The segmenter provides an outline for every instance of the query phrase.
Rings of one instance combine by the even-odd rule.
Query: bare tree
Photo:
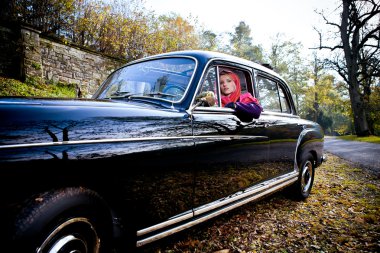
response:
[[[327,17],[322,13],[320,13],[327,24],[332,26],[337,30],[335,39],[339,39],[337,45],[329,46],[323,44],[322,33],[318,31],[320,38],[320,44],[318,49],[328,49],[338,53],[333,57],[327,58],[326,63],[335,70],[344,79],[348,86],[352,110],[353,111],[355,131],[358,136],[367,136],[371,134],[370,127],[368,123],[368,105],[371,92],[371,86],[380,75],[380,39],[380,0],[342,0],[340,20],[340,23],[329,21]]]

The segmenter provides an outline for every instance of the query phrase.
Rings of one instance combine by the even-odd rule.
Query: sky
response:
[[[341,1],[337,0],[229,0],[231,1],[222,0],[145,0],[145,6],[148,10],[152,10],[157,14],[168,14],[172,12],[176,13],[185,18],[191,16],[197,18],[199,24],[203,25],[206,30],[210,30],[217,34],[221,34],[229,32],[234,32],[234,28],[238,25],[240,21],[244,21],[251,29],[251,36],[255,45],[260,44],[264,49],[269,50],[270,43],[277,34],[282,33],[286,39],[296,43],[301,42],[306,50],[317,45],[318,41],[318,34],[313,28],[323,29],[331,27],[325,24],[321,16],[314,12],[323,10],[327,16],[331,15]]]

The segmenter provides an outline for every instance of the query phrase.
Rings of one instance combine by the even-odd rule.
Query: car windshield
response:
[[[185,58],[162,58],[138,63],[121,68],[111,74],[102,86],[98,96],[98,98],[105,99],[116,99],[137,97],[146,97],[160,99],[175,102],[180,101],[184,95],[188,87],[195,68],[195,62],[193,59]]]

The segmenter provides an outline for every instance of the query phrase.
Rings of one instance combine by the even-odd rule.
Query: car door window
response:
[[[281,86],[278,86],[279,98],[282,111],[282,112],[287,113],[291,113],[290,107],[288,101],[284,92]]]
[[[196,102],[198,102],[200,98],[201,99],[205,99],[205,97],[209,96],[209,103],[201,103],[200,106],[205,106],[210,107],[210,106],[214,107],[218,107],[219,102],[219,93],[217,85],[217,81],[216,68],[214,67],[209,69],[208,68],[207,74],[206,74],[201,86],[196,96]],[[212,99],[214,103],[210,103],[210,99]],[[213,96],[213,98],[210,97]]]
[[[208,69],[204,79],[200,88],[197,93],[196,98],[197,103],[197,99],[206,97],[207,96],[214,96],[215,102],[211,104],[203,103],[199,106],[212,107],[222,107],[220,101],[221,95],[219,81],[220,83],[217,73],[221,73],[223,71],[231,72],[235,73],[238,77],[240,82],[241,94],[249,92],[248,86],[251,84],[250,80],[250,75],[247,71],[239,70],[241,69],[232,68],[224,66],[215,66]]]
[[[259,76],[257,78],[257,84],[260,102],[264,109],[264,110],[269,111],[279,112],[290,113],[290,107],[285,94],[282,88],[278,83],[272,80],[265,77]]]

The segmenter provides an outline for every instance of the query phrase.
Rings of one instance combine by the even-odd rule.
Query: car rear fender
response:
[[[300,167],[301,159],[306,153],[310,153],[313,155],[315,163],[315,167],[317,167],[322,163],[323,157],[323,132],[319,131],[314,128],[305,128],[300,134],[297,143],[295,158],[294,169],[298,171],[299,171]]]

